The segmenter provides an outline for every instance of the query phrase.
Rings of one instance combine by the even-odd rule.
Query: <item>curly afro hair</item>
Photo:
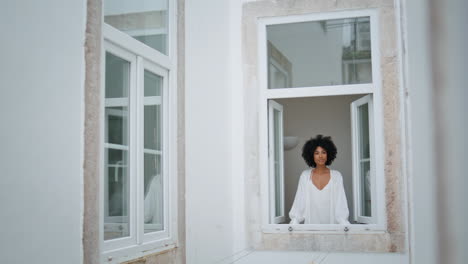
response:
[[[317,135],[316,137],[308,140],[304,145],[302,149],[302,156],[309,167],[315,168],[316,164],[314,161],[314,153],[317,147],[321,147],[325,149],[327,153],[327,157],[326,166],[330,165],[336,157],[337,149],[330,136]]]

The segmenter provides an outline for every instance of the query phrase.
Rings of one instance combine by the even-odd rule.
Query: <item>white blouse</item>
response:
[[[330,170],[331,177],[329,183],[320,191],[310,180],[311,168],[302,172],[299,182],[293,205],[289,213],[291,220],[291,224],[298,224],[302,222],[305,224],[349,224],[348,218],[349,216],[349,212],[341,173],[335,170]]]

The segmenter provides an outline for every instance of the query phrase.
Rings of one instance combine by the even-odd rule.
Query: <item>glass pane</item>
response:
[[[271,63],[270,62],[269,69],[269,78],[270,88],[280,88],[287,87],[288,83],[288,78],[287,73],[283,71],[278,67]]]
[[[269,89],[351,84],[372,82],[370,24],[369,17],[318,21],[273,25],[267,26],[268,65]]]
[[[105,86],[105,98],[123,98],[128,97],[130,70],[130,63],[127,61],[112,54],[108,52],[106,53]]]
[[[147,149],[157,150],[161,150],[161,110],[160,112],[161,106],[159,105],[144,106],[144,148]]]
[[[347,81],[347,83],[368,83],[372,82],[371,69],[371,63],[368,61],[357,61],[357,60],[352,63],[344,63],[344,67],[346,67],[347,68],[345,72],[345,78]]]
[[[368,104],[367,103],[358,107],[359,132],[359,143],[360,155],[360,159],[369,159],[370,157],[369,129],[368,106]]]
[[[162,104],[161,97],[163,78],[155,74],[145,70],[144,77],[144,94],[145,98],[144,115],[144,186],[145,192],[144,203],[144,232],[147,233],[164,230],[164,199],[162,167]]]
[[[128,130],[128,112],[127,107],[108,107],[105,109],[106,121],[106,142],[109,143],[123,145],[128,145],[127,128]]]
[[[104,220],[104,239],[106,240],[129,236],[129,187],[128,160],[128,151],[116,149],[106,148],[106,168],[105,177],[107,186],[106,187],[106,212]]]
[[[160,96],[161,94],[162,83],[163,79],[162,77],[151,72],[145,70],[144,75],[144,96]]]
[[[130,79],[130,63],[108,52],[106,53],[105,88],[105,96],[106,104],[111,103],[118,106],[105,107],[105,194],[104,239],[106,240],[130,236],[129,217],[128,213],[130,209],[129,200],[129,179],[128,156],[129,128],[128,119],[129,115],[128,110],[128,99]]]
[[[167,54],[168,38],[168,0],[136,0],[132,1],[112,0],[104,0],[104,22],[129,35],[152,48],[159,51],[164,54]]]
[[[281,113],[276,109],[272,112],[274,112],[274,133],[273,131],[274,137],[274,159],[275,181],[275,216],[282,216],[282,211],[281,190],[281,175],[280,152],[282,147],[281,142],[280,134],[281,126],[280,128],[281,122]]]
[[[156,154],[144,153],[144,183],[145,187],[144,208],[144,219],[145,227],[144,232],[147,233],[164,230],[163,214],[164,216],[163,178],[161,172],[161,155]]]
[[[363,161],[360,165],[360,170],[361,192],[361,215],[364,216],[371,217],[372,215],[371,208],[371,185],[370,176],[371,178],[370,171],[370,161]]]

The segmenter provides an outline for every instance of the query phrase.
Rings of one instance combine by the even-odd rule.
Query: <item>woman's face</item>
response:
[[[314,154],[314,162],[315,162],[317,166],[325,166],[325,165],[327,161],[327,153],[325,149],[319,146],[315,149]]]

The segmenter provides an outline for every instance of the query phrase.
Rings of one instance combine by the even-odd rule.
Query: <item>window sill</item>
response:
[[[371,224],[372,225],[356,224],[342,225],[334,224],[328,225],[306,224],[268,224],[262,226],[262,233],[293,233],[316,234],[382,234],[387,232],[385,226],[381,225]]]
[[[154,241],[139,245],[134,245],[129,247],[112,250],[106,251],[101,254],[102,263],[119,263],[127,261],[135,260],[142,257],[149,255],[156,254],[162,254],[178,247],[177,242],[169,239],[163,239],[165,240]]]

